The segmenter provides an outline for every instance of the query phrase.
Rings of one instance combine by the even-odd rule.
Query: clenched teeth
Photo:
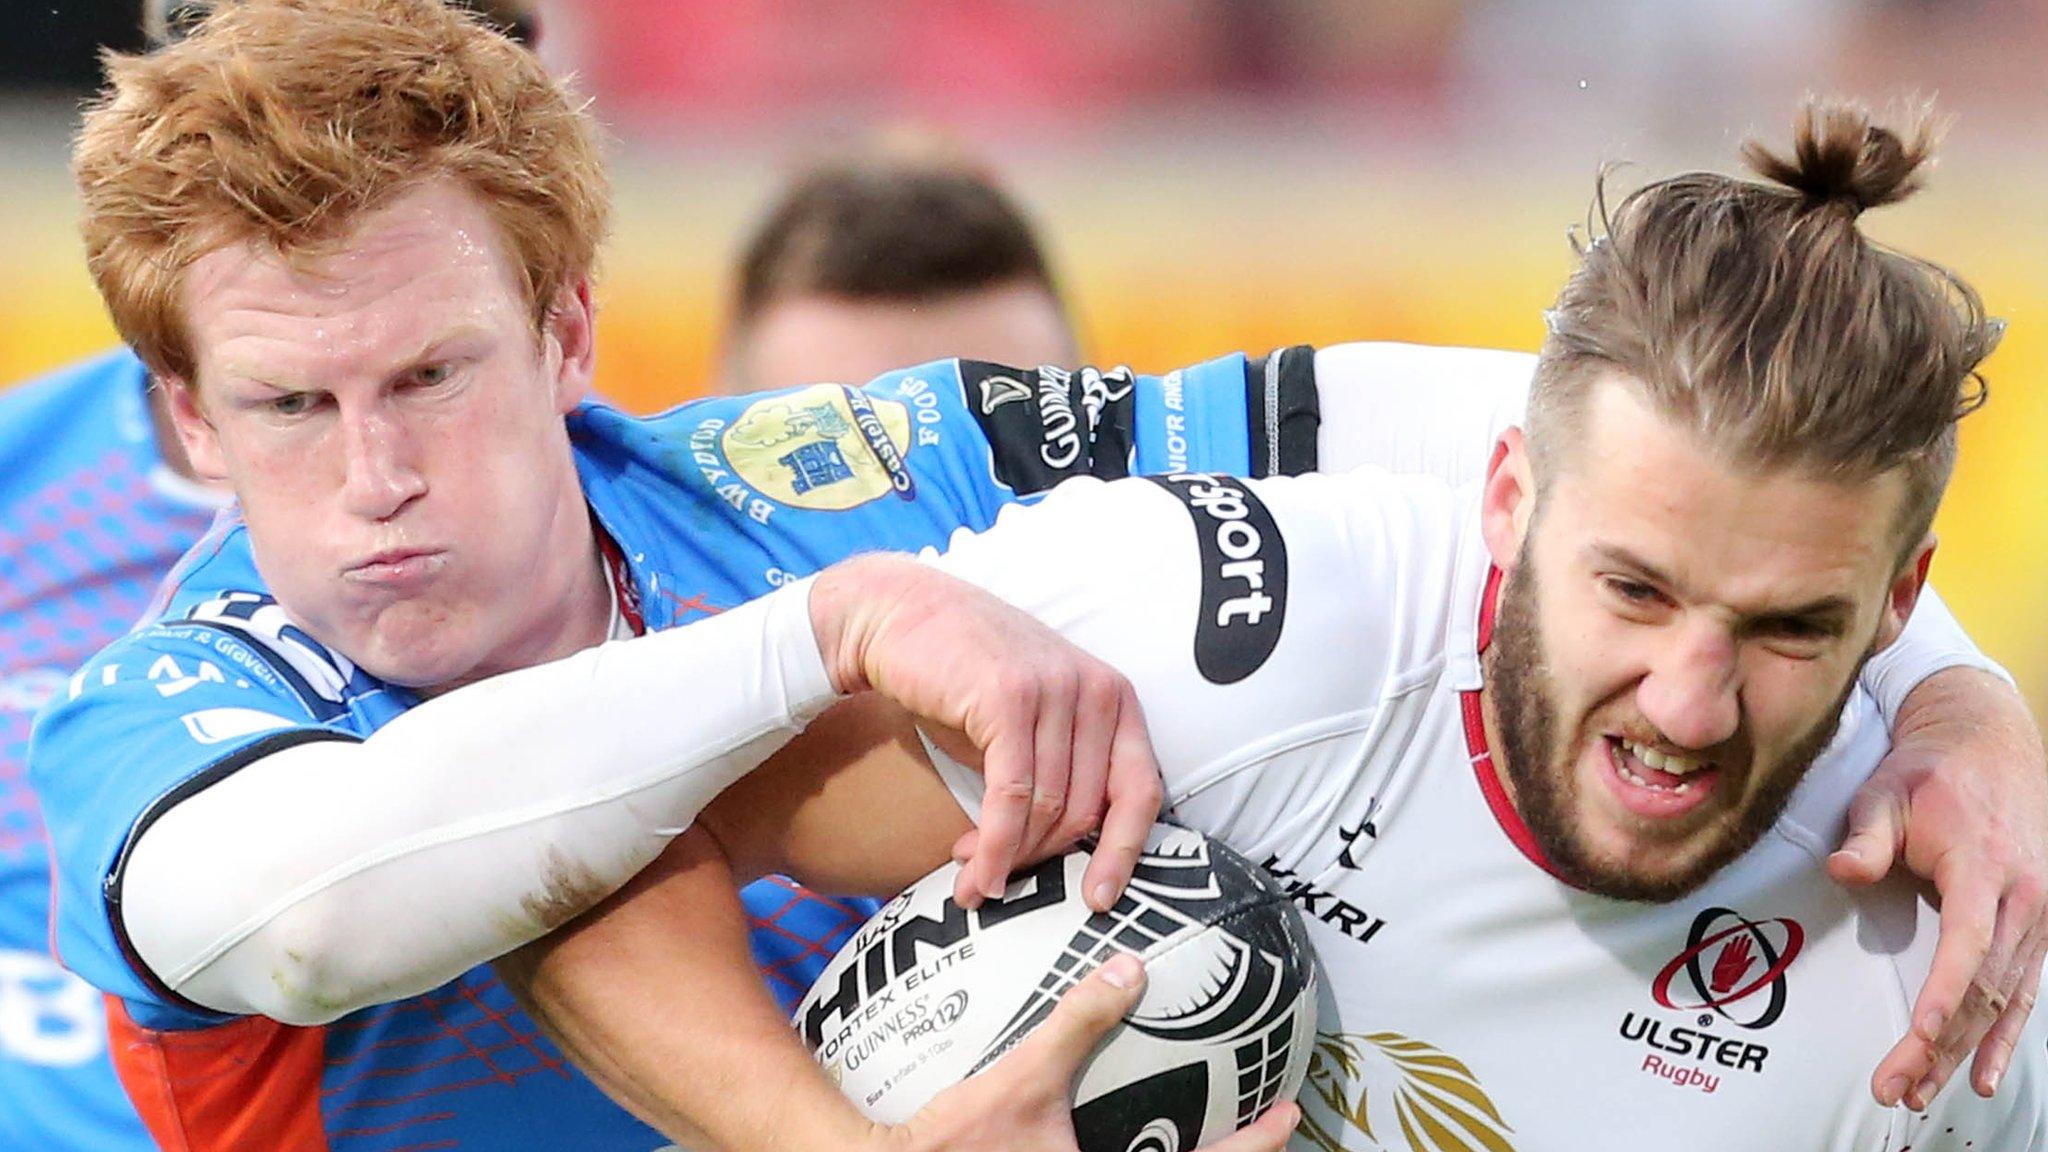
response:
[[[1649,767],[1671,775],[1684,776],[1705,769],[1711,765],[1706,760],[1666,753],[1629,741],[1622,741],[1625,751]]]
[[[1654,783],[1633,772],[1626,762],[1619,764],[1619,774],[1626,780],[1638,786],[1680,795],[1686,794],[1692,786],[1693,782],[1689,780],[1683,780],[1675,785]]]

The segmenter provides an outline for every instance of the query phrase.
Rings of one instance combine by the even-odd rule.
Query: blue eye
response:
[[[437,363],[419,366],[411,374],[411,382],[420,386],[433,387],[445,383],[452,378],[454,369],[448,363]]]
[[[309,392],[291,392],[275,398],[269,404],[272,411],[282,416],[294,416],[303,414],[311,409],[317,401],[316,394]]]

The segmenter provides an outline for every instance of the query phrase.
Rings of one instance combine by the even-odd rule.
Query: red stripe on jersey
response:
[[[119,1078],[153,1139],[168,1152],[215,1152],[259,1148],[279,1152],[331,1152],[321,1122],[318,1102],[325,1057],[325,1028],[291,1027],[263,1017],[243,1017],[215,1026],[187,1031],[156,1031],[136,1024],[119,998],[107,996],[110,1055]]]
[[[1490,646],[1495,626],[1499,593],[1503,583],[1503,574],[1498,567],[1490,567],[1483,591],[1476,637],[1477,652],[1483,655]]]
[[[634,636],[645,635],[646,627],[637,590],[630,580],[622,550],[605,529],[593,520],[593,529],[596,535],[607,576],[611,580],[619,610]]]
[[[1530,861],[1558,880],[1569,883],[1549,861],[1509,797],[1494,764],[1485,730],[1481,691],[1461,692],[1461,706],[1468,751],[1481,793],[1497,823],[1513,845]],[[1478,650],[1484,654],[1492,639],[1502,574],[1497,567],[1490,570],[1484,589],[1477,632]]]

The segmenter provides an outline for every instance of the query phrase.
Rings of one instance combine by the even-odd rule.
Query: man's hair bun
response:
[[[1901,200],[1920,189],[1939,134],[1931,112],[1925,108],[1912,116],[1903,133],[1876,123],[1867,108],[1850,102],[1809,102],[1802,110],[1790,155],[1779,155],[1753,139],[1743,144],[1742,157],[1753,171],[1808,198],[1815,207],[1841,205],[1853,216],[1865,210]]]

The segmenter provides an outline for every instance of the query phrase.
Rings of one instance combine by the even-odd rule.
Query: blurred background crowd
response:
[[[1121,0],[541,0],[542,54],[576,79],[610,130],[621,210],[602,274],[599,387],[629,408],[653,410],[714,388],[740,248],[792,172],[881,129],[942,132],[1008,186],[1042,234],[1088,361],[1161,370],[1231,350],[1374,338],[1535,349],[1544,308],[1570,263],[1567,229],[1585,219],[1596,172],[1617,161],[1621,187],[1682,168],[1731,168],[1746,135],[1780,145],[1803,92],[1848,93],[1875,105],[1930,96],[1957,119],[1928,192],[1863,219],[1871,234],[1957,268],[2013,326],[1989,368],[1992,404],[1965,424],[1963,463],[1942,520],[1936,578],[1961,618],[2042,707],[2048,703],[2048,298],[2048,0]],[[96,83],[95,45],[136,46],[135,0],[15,0],[0,10],[0,381],[16,381],[112,343],[78,253],[65,160],[78,102]]]

